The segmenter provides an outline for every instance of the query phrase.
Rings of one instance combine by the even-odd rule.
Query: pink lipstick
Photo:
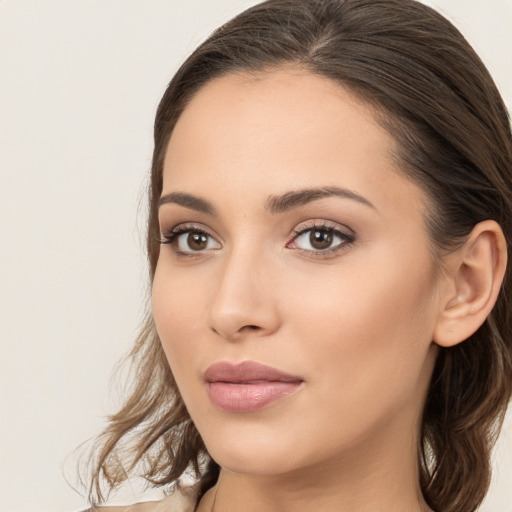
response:
[[[241,413],[252,412],[262,408],[298,390],[303,381],[300,377],[294,376],[280,371],[274,368],[250,361],[245,361],[238,364],[223,362],[216,363],[207,369],[204,377],[207,384],[209,397],[216,406],[224,411]]]

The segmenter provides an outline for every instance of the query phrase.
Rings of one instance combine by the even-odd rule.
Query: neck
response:
[[[222,468],[217,484],[202,500],[197,512],[295,512],[310,512],[315,509],[324,512],[426,512],[431,511],[423,499],[418,482],[418,473],[415,450],[411,450],[416,441],[414,434],[408,439],[401,438],[391,439],[384,434],[369,445],[368,440],[361,443],[363,447],[335,457],[330,461],[324,461],[317,467],[313,466],[284,474],[259,475],[235,473]]]

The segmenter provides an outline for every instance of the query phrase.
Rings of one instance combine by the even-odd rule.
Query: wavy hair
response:
[[[183,63],[169,84],[158,107],[154,129],[154,149],[149,190],[149,216],[147,234],[147,249],[152,282],[160,249],[157,208],[162,189],[162,168],[167,145],[175,124],[194,94],[212,79],[233,72],[256,72],[291,64],[334,81],[373,107],[376,117],[397,142],[396,161],[402,172],[419,185],[431,199],[427,220],[433,251],[439,258],[464,241],[476,223],[490,218],[500,223],[509,246],[512,239],[512,138],[508,113],[488,70],[458,30],[436,11],[414,0],[270,0],[253,6],[218,29]],[[469,339],[451,348],[440,348],[423,413],[418,451],[421,490],[430,508],[444,512],[473,512],[487,493],[491,474],[490,455],[512,392],[511,260],[495,308],[482,326]],[[114,489],[137,470],[154,486],[165,486],[177,481],[190,469],[200,482],[199,499],[216,481],[220,467],[211,459],[183,403],[156,332],[150,312],[131,354],[133,372],[132,387],[121,410],[110,417],[105,431],[98,437],[89,488],[90,502],[102,502],[104,489]]]

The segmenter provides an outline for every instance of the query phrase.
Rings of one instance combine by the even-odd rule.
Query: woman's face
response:
[[[330,462],[341,463],[387,450],[415,452],[417,426],[436,355],[432,339],[440,307],[439,286],[424,224],[426,200],[421,190],[397,171],[392,155],[394,140],[373,118],[371,110],[333,82],[305,71],[285,69],[255,76],[231,74],[210,82],[196,94],[178,121],[170,140],[163,170],[163,189],[159,218],[163,241],[153,284],[153,318],[184,402],[211,455],[225,469],[247,473],[284,473]]]

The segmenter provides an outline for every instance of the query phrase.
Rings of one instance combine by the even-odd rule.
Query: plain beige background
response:
[[[143,251],[145,177],[150,164],[152,125],[156,105],[170,77],[187,54],[216,26],[255,1],[227,0],[0,0],[0,399],[0,512],[51,512],[79,510],[87,504],[64,482],[63,471],[73,478],[73,449],[101,429],[103,416],[117,403],[115,388],[109,396],[109,377],[116,360],[130,348],[141,318],[146,295],[146,272]],[[452,18],[478,50],[495,77],[509,107],[512,103],[512,0],[436,0],[432,3]],[[495,456],[496,471],[491,492],[480,512],[512,512],[512,417],[510,413]],[[128,490],[118,501],[130,502],[141,498],[135,490]]]

